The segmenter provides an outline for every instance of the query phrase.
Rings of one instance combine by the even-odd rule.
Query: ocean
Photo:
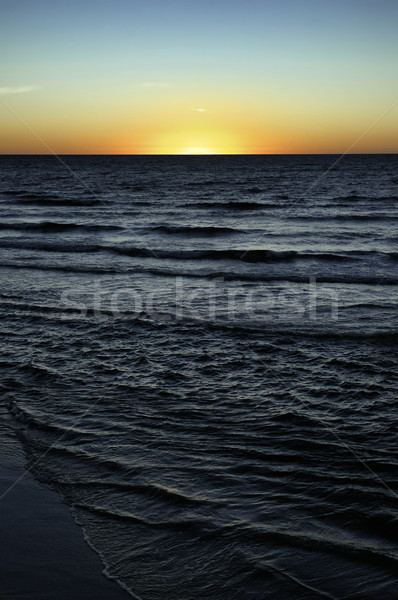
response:
[[[102,557],[108,573],[134,596],[143,600],[396,599],[397,537],[397,423],[398,157],[390,155],[308,156],[0,156],[1,389],[0,426],[2,445],[15,438],[25,451],[27,465],[36,478],[52,485],[69,504],[89,543]]]

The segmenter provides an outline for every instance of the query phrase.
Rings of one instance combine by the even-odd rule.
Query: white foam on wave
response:
[[[78,518],[77,512],[72,505],[71,512],[76,522],[81,528],[83,533],[83,537],[85,541],[92,550],[100,557],[103,564],[104,564],[104,568],[102,572],[107,579],[116,583],[119,587],[125,591],[135,600],[143,600],[141,597],[135,594],[122,582],[118,578],[114,576],[110,573],[110,568],[106,561],[104,554],[95,547],[90,538],[85,528]]]

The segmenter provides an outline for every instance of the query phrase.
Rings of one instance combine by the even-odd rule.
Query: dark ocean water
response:
[[[325,175],[336,156],[247,157],[203,157],[63,157],[67,167],[52,157],[0,157],[1,388],[0,425],[3,442],[17,434],[35,476],[54,485],[71,505],[91,544],[101,553],[111,575],[142,600],[396,599],[397,537],[397,418],[398,180],[398,156],[347,156]]]

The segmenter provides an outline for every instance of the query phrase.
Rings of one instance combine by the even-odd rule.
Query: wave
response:
[[[338,538],[334,539],[321,534],[290,530],[280,528],[258,523],[248,524],[239,521],[237,524],[229,525],[231,529],[237,529],[242,537],[261,542],[269,539],[276,543],[286,543],[290,546],[295,546],[303,548],[308,548],[312,550],[318,549],[330,553],[342,554],[357,557],[368,562],[381,562],[391,568],[396,568],[398,560],[396,555],[388,549],[381,548],[377,546],[368,546]]]
[[[58,264],[54,265],[13,262],[0,262],[0,267],[19,270],[24,269],[43,271],[108,275],[121,274],[119,275],[148,274],[161,277],[178,277],[196,279],[216,279],[221,281],[252,282],[287,282],[308,284],[310,275],[297,274],[293,271],[273,274],[261,273],[246,273],[226,272],[219,270],[200,272],[181,269],[174,269],[165,267],[157,268],[153,266],[134,266],[130,268],[125,265],[118,265],[107,267],[76,264]],[[398,285],[398,277],[394,277],[379,275],[372,276],[367,274],[361,275],[351,273],[347,274],[336,273],[338,274],[316,274],[316,282],[320,284],[369,285],[392,286]]]
[[[375,253],[371,251],[349,251],[345,253],[319,252],[301,252],[293,250],[277,251],[266,249],[226,249],[192,250],[168,250],[157,249],[153,250],[145,248],[116,246],[103,246],[104,250],[111,251],[118,254],[141,258],[152,258],[180,260],[224,260],[241,261],[251,263],[267,263],[284,262],[296,260],[318,260],[335,262],[348,261],[361,258],[368,254],[372,256]]]
[[[192,188],[201,187],[209,187],[221,185],[226,186],[231,186],[231,180],[207,180],[200,182],[191,182],[188,187]],[[256,194],[263,193],[264,190],[255,185],[251,186],[245,190],[241,190],[249,194]],[[246,185],[251,183],[247,181],[236,181],[234,185]]]
[[[389,196],[367,196],[355,194],[352,194],[333,198],[333,200],[338,202],[342,201],[357,202],[355,201],[370,202],[393,202],[398,201],[398,197],[393,195]]]
[[[155,226],[151,228],[150,227],[150,231],[156,231],[168,234],[184,234],[192,236],[206,236],[225,235],[239,233],[243,233],[243,230],[233,228],[217,226],[204,226],[164,225]]]
[[[95,206],[102,203],[99,198],[66,198],[62,197],[57,194],[33,193],[26,190],[5,190],[0,192],[1,195],[8,196],[15,198],[19,204],[31,204],[41,206]]]
[[[205,181],[191,182],[190,182],[188,187],[209,187],[219,185],[230,185],[231,182],[228,180],[203,180]]]
[[[180,206],[184,207],[209,208],[229,210],[260,210],[270,208],[289,208],[289,202],[280,202],[289,200],[289,196],[282,194],[278,196],[279,202],[275,201],[268,201],[260,202],[248,200],[233,200],[225,202],[221,201],[209,201],[185,203]],[[315,199],[316,206],[334,207],[339,206],[353,207],[353,199],[352,195],[347,197],[327,199]],[[355,219],[356,218],[364,220],[372,220],[374,216],[379,216],[371,214],[359,215],[349,215],[339,214],[329,218],[333,218],[337,220],[343,220],[349,218]],[[355,202],[357,205],[360,201],[367,202],[393,202],[398,199],[395,197],[368,198],[359,197],[355,197]],[[319,217],[312,215],[308,215],[309,219],[317,220]],[[379,218],[393,218],[388,215],[380,215]],[[291,199],[294,205],[297,202],[293,199]]]
[[[83,232],[110,231],[123,230],[122,227],[110,225],[93,225],[87,224],[65,223],[46,221],[36,223],[32,222],[12,223],[0,223],[0,230],[30,231],[44,233],[58,233],[70,231],[85,231]]]
[[[263,263],[288,262],[300,260],[311,260],[337,262],[356,261],[368,258],[387,258],[398,261],[398,252],[384,252],[373,250],[343,250],[335,252],[319,252],[288,250],[277,251],[268,249],[206,249],[202,250],[166,249],[153,249],[144,247],[108,245],[85,243],[75,243],[67,240],[57,241],[46,241],[5,239],[0,241],[0,247],[28,250],[37,250],[53,252],[79,252],[83,253],[106,252],[138,258],[149,258],[193,261],[200,260],[214,261],[218,260],[239,261],[250,263]]]
[[[396,304],[392,302],[391,303],[387,302],[359,302],[357,303],[342,305],[338,308],[341,310],[351,310],[366,309],[385,310],[392,309],[390,310],[396,309]]]
[[[98,206],[105,203],[98,199],[80,199],[76,198],[62,199],[42,198],[41,198],[32,200],[33,199],[23,199],[18,202],[21,204],[34,204],[39,206],[68,207],[85,207]]]
[[[227,210],[245,211],[258,210],[269,208],[280,208],[282,204],[271,202],[263,202],[241,201],[235,201],[223,202],[215,201],[210,202],[206,201],[207,202],[201,202],[185,203],[180,206],[189,208],[193,207],[198,208],[213,208]]]
[[[31,192],[31,191],[23,189],[18,189],[20,190],[3,190],[0,192],[2,196],[3,195],[17,197],[24,197],[34,199],[43,197],[43,195],[36,194]],[[51,197],[56,198],[57,196],[58,195],[54,195]]]
[[[37,240],[0,240],[0,248],[7,248],[38,251],[68,253],[88,253],[101,251],[102,247],[98,244],[78,243],[64,241],[54,242]]]
[[[298,257],[298,253],[294,251],[282,251],[262,250],[227,249],[223,250],[191,250],[161,251],[155,253],[161,258],[166,258],[181,260],[231,260],[249,262],[263,262],[261,263],[288,261],[292,260]],[[138,255],[141,255],[141,249],[132,249],[132,254],[134,257],[136,250],[138,250]],[[127,255],[131,253],[131,250],[127,250]]]
[[[287,219],[292,220],[315,221],[366,221],[379,221],[386,220],[392,222],[396,220],[396,216],[383,213],[367,214],[347,214],[331,215],[326,213],[322,215],[303,215],[303,214],[288,216]]]
[[[252,194],[256,194],[264,192],[263,191],[263,190],[255,186],[253,187],[248,189],[247,192]]]
[[[75,502],[74,508],[97,514],[110,519],[142,525],[150,528],[157,529],[176,530],[180,533],[182,530],[191,531],[196,537],[206,537],[208,540],[211,535],[215,537],[220,533],[217,525],[212,523],[209,519],[191,518],[169,518],[168,520],[158,521],[150,520],[126,510],[118,509],[114,507],[109,507],[97,505],[87,504],[80,502]]]

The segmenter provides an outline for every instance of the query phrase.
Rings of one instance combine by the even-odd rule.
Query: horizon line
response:
[[[319,152],[287,153],[213,153],[204,154],[194,153],[190,154],[172,153],[168,154],[150,153],[21,153],[0,153],[0,157],[37,156],[113,156],[134,157],[184,157],[215,157],[220,156],[224,157],[243,156],[341,156],[341,152]],[[398,151],[393,152],[350,152],[344,156],[387,156],[385,155],[394,156],[398,155]]]

